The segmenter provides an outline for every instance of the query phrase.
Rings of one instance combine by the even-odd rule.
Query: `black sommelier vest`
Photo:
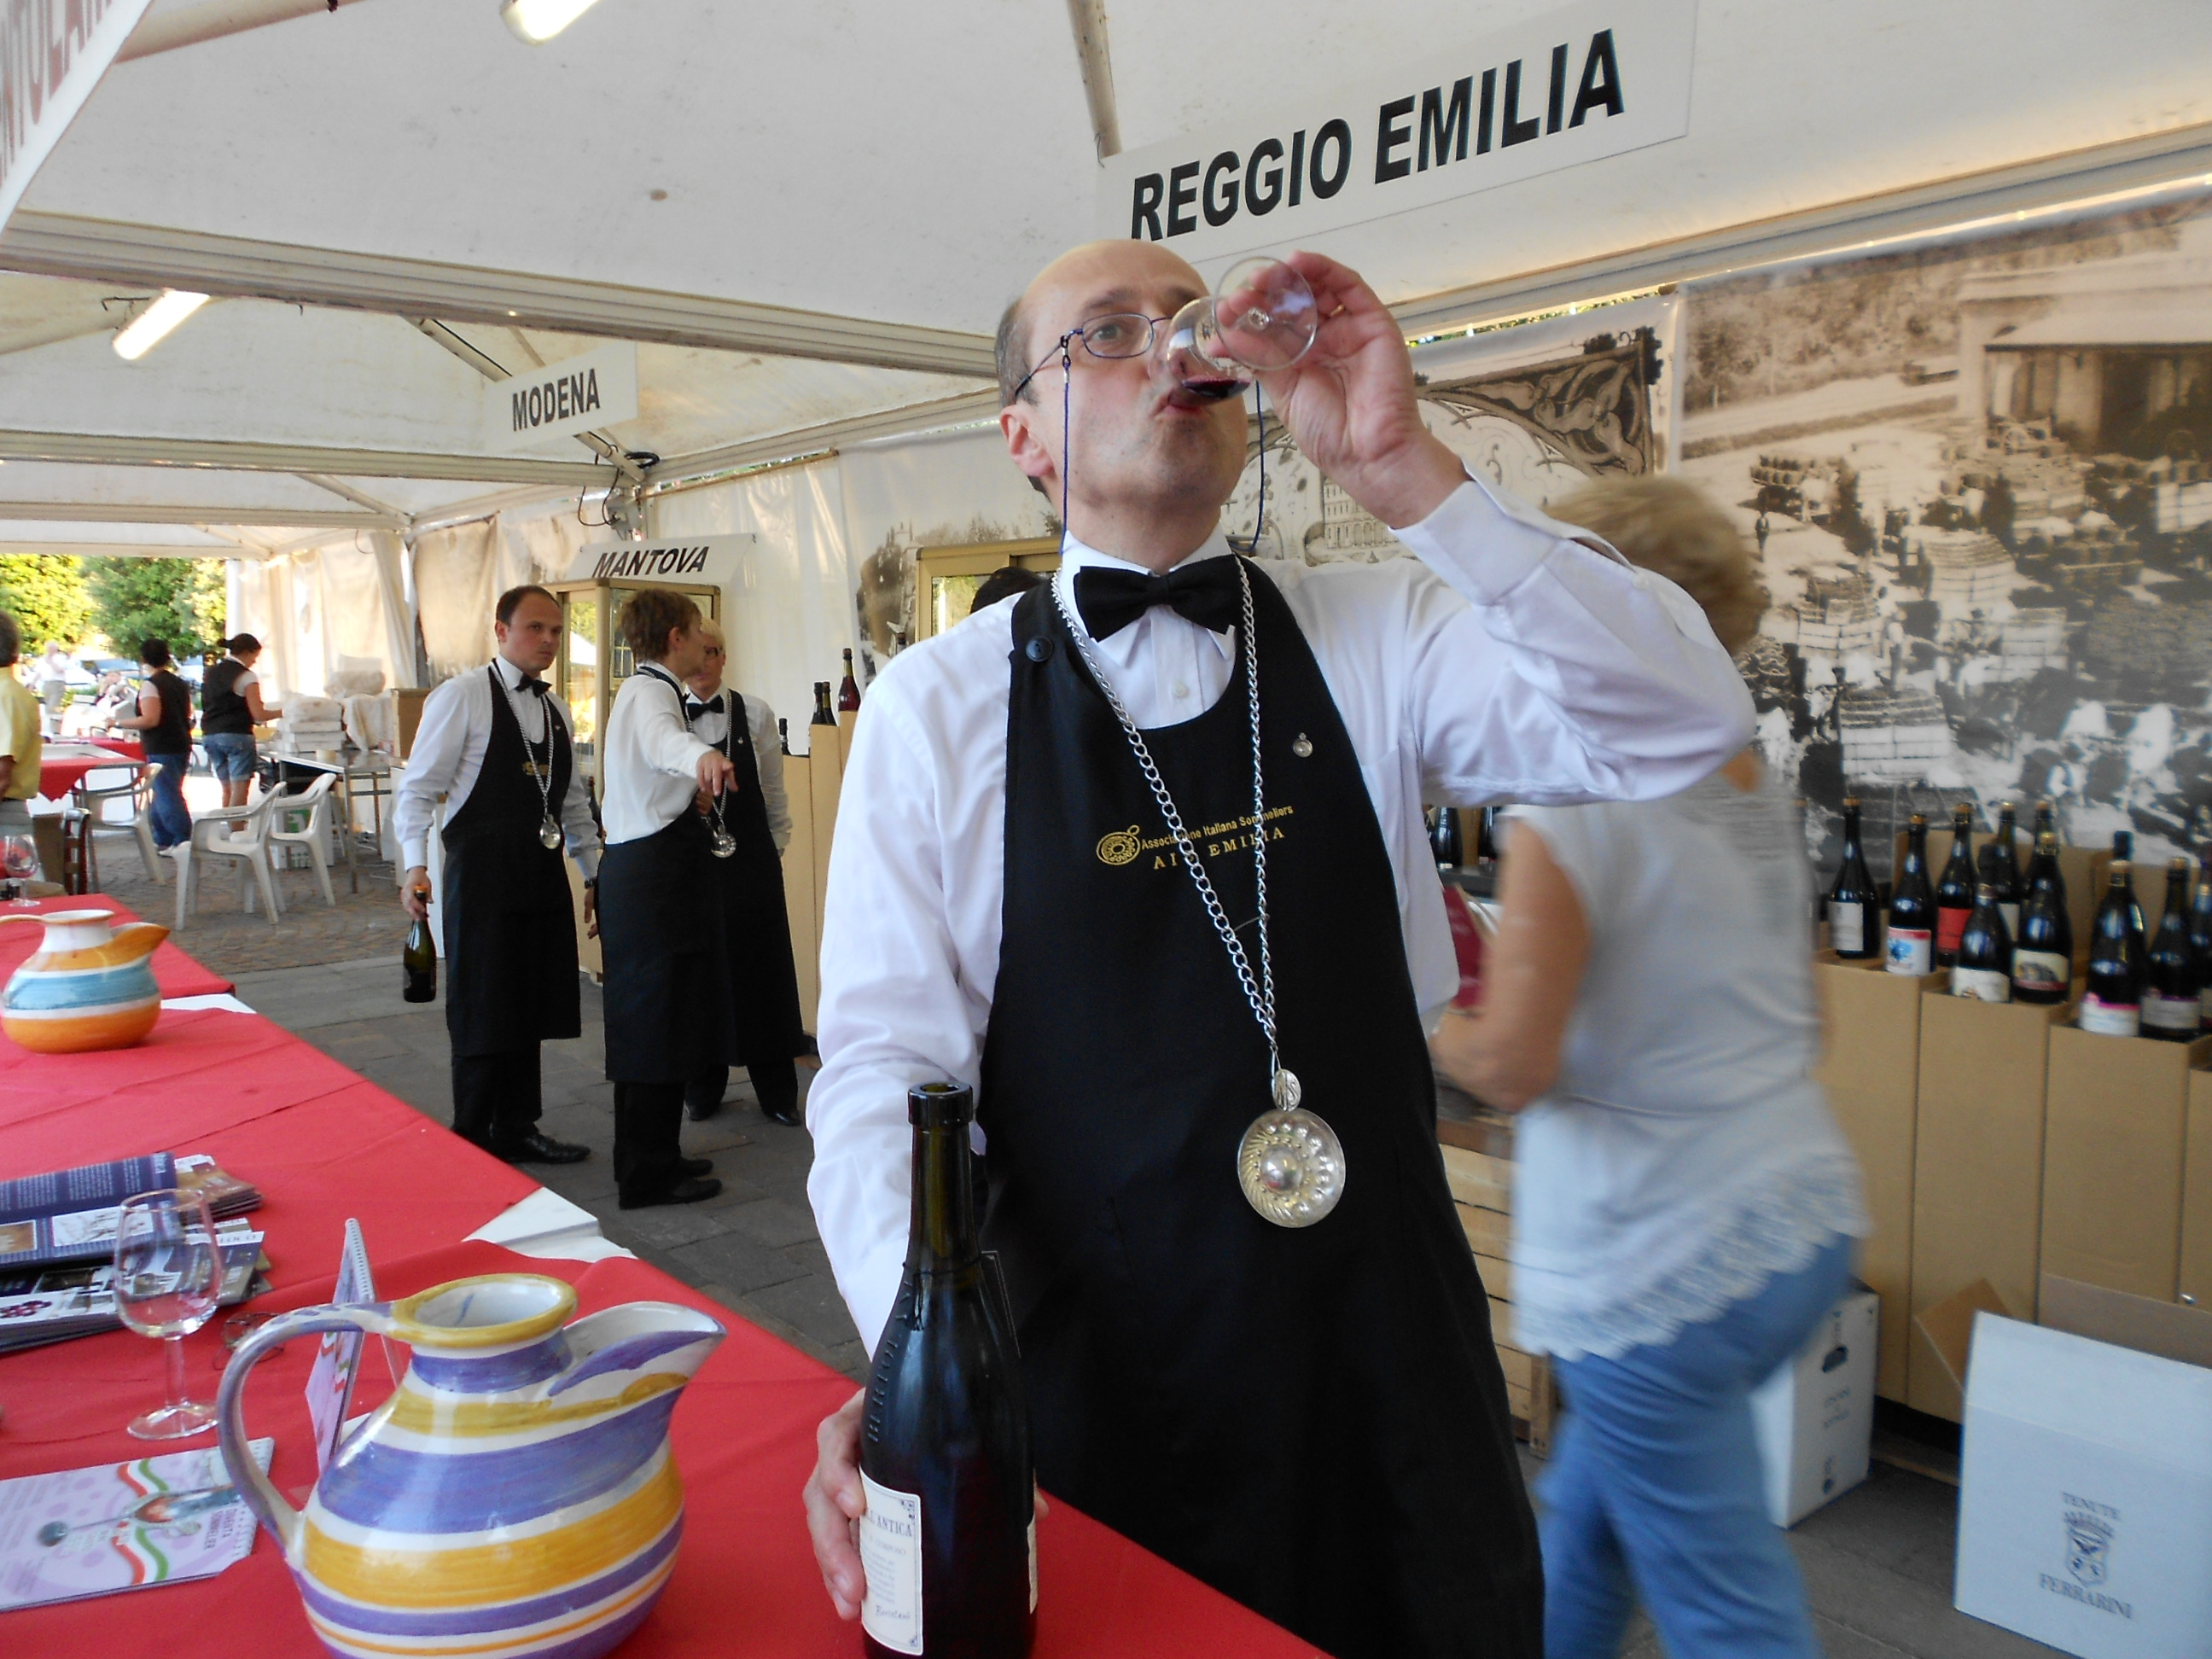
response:
[[[1483,1291],[1449,1194],[1435,1137],[1432,1077],[1405,957],[1389,856],[1346,732],[1298,625],[1271,582],[1250,565],[1262,672],[1267,823],[1253,825],[1246,653],[1212,709],[1146,738],[1256,970],[1251,835],[1266,834],[1281,1058],[1345,1145],[1345,1194],[1334,1213],[1307,1230],[1280,1230],[1250,1210],[1236,1180],[1236,1151],[1248,1124],[1268,1106],[1267,1048],[1112,711],[1082,665],[1048,588],[1033,589],[1015,609],[1008,733],[1003,945],[981,1079],[990,1191],[986,1237],[1009,1273],[1043,1486],[1335,1656],[1535,1655],[1540,1650],[1540,1577]]]

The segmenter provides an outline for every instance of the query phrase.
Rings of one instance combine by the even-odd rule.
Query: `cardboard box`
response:
[[[2181,1301],[2212,1308],[2212,1072],[2196,1070],[2190,1073],[2185,1157],[2181,1256],[2178,1288]]]
[[[2046,1278],[2039,1294],[2046,1324],[2031,1325],[1984,1311],[1975,1316],[1967,1380],[1954,1603],[1960,1610],[2086,1659],[2203,1659],[2212,1648],[2212,1371],[2186,1356],[2212,1357],[2212,1315]]]
[[[393,690],[396,721],[395,756],[403,761],[409,757],[414,738],[418,729],[424,703],[429,694],[428,689],[400,687]]]
[[[1880,962],[1846,962],[1824,952],[1815,959],[1815,976],[1826,1021],[1825,1050],[1819,1074],[1832,1110],[1859,1160],[1872,1231],[1862,1245],[1860,1278],[1881,1300],[1881,1331],[1878,1353],[1877,1394],[1899,1401],[1907,1399],[1918,1060],[1922,1006],[1928,981],[1884,971]]]
[[[1964,1404],[1957,1383],[1916,1322],[1925,1311],[1978,1280],[1987,1280],[2008,1306],[2033,1315],[2039,1259],[2045,1081],[2050,1030],[2071,1012],[2067,1005],[1994,1004],[1953,996],[1932,981],[1923,1010],[1919,1047],[1910,1304],[1916,1322],[1909,1334],[1907,1403],[1916,1409],[1959,1422]]]
[[[1870,1291],[1859,1291],[1839,1302],[1794,1359],[1784,1365],[1751,1396],[1754,1425],[1763,1461],[1769,1516],[1777,1526],[1787,1528],[1865,1480],[1869,1464],[1881,1300]]]
[[[2191,1069],[2212,1059],[2212,1037],[2187,1044],[2100,1036],[2063,1025],[2051,1030],[2040,1259],[2042,1272],[2171,1303],[2179,1293],[2185,1152]]]
[[[1557,1410],[1557,1398],[1548,1357],[1522,1350],[1515,1341],[1510,1262],[1512,1180],[1511,1126],[1500,1121],[1469,1122],[1440,1119],[1437,1131],[1447,1182],[1489,1300],[1492,1334],[1516,1428],[1539,1455],[1547,1453]]]
[[[783,764],[787,799],[793,823],[792,836],[782,858],[782,872],[791,944],[801,1006],[803,1030],[817,1031],[819,996],[819,957],[816,892],[816,836],[810,765],[804,757],[787,757]]]

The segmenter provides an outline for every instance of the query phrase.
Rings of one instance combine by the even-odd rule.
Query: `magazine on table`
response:
[[[82,1261],[0,1271],[0,1354],[118,1328],[122,1326],[112,1289],[114,1271],[110,1261]],[[267,1285],[258,1276],[269,1264],[262,1249],[264,1236],[242,1219],[217,1222],[216,1230],[224,1268],[217,1300],[221,1306],[234,1306]]]
[[[204,1153],[179,1158],[162,1152],[0,1182],[0,1274],[11,1268],[98,1261],[112,1255],[120,1207],[132,1195],[173,1188],[200,1192],[217,1220],[258,1207],[263,1197],[256,1187],[222,1170]]]

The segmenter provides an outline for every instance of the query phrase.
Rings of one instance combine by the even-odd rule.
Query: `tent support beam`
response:
[[[404,515],[287,507],[0,501],[0,521],[113,523],[205,526],[229,525],[349,530],[406,530],[410,524]]]
[[[1103,0],[1067,0],[1070,21],[1098,158],[1103,161],[1120,153],[1121,147]]]
[[[0,460],[81,463],[256,471],[538,484],[586,489],[605,486],[610,480],[606,470],[580,461],[570,463],[521,458],[345,449],[253,442],[100,434],[0,430]],[[272,523],[303,522],[279,518]]]
[[[770,434],[712,450],[666,459],[653,471],[653,484],[664,489],[687,484],[714,473],[817,453],[871,439],[912,434],[995,417],[1000,407],[999,393],[994,389],[914,404]]]
[[[318,473],[301,472],[296,475],[303,481],[349,501],[371,512],[403,519],[406,516],[401,509],[359,490],[338,479]]]
[[[125,292],[180,287],[218,295],[260,298],[551,331],[990,379],[995,375],[992,339],[986,335],[844,317],[734,300],[344,251],[312,248],[133,223],[19,210],[0,234],[0,269],[125,285]]]

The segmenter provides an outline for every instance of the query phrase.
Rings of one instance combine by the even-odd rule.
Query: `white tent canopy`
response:
[[[238,596],[251,617],[283,586],[295,638],[271,638],[285,674],[312,689],[329,664],[331,632],[300,629],[296,590],[411,605],[407,555],[441,529],[504,515],[476,556],[526,572],[584,537],[577,497],[623,477],[665,485],[990,416],[990,333],[1006,299],[1052,253],[1094,233],[1099,149],[1146,145],[1395,73],[1419,77],[1492,33],[1558,9],[1547,0],[1400,0],[1382,8],[1137,0],[755,8],[690,0],[602,0],[550,45],[525,48],[500,24],[495,0],[355,0],[342,8],[116,64],[46,164],[0,242],[0,550],[189,552],[329,567],[248,581]],[[2096,9],[2065,0],[1875,0],[1824,9],[1777,0],[1702,0],[1698,15],[1686,137],[1308,240],[1361,267],[1416,332],[1980,216],[2212,173],[2212,9],[2191,0]],[[586,441],[494,441],[481,415],[485,386],[611,339],[638,341],[639,414]],[[787,609],[805,654],[851,642],[854,567],[873,544],[838,507],[802,560],[787,550],[760,573],[760,604]],[[108,341],[137,302],[171,286],[218,296],[141,362],[120,362]],[[768,482],[655,497],[655,531],[799,522],[738,503]],[[404,677],[411,616],[370,628]],[[367,582],[351,565],[385,548],[397,581]],[[205,0],[155,0],[150,23],[192,11]],[[822,501],[843,501],[852,482],[814,482]]]

